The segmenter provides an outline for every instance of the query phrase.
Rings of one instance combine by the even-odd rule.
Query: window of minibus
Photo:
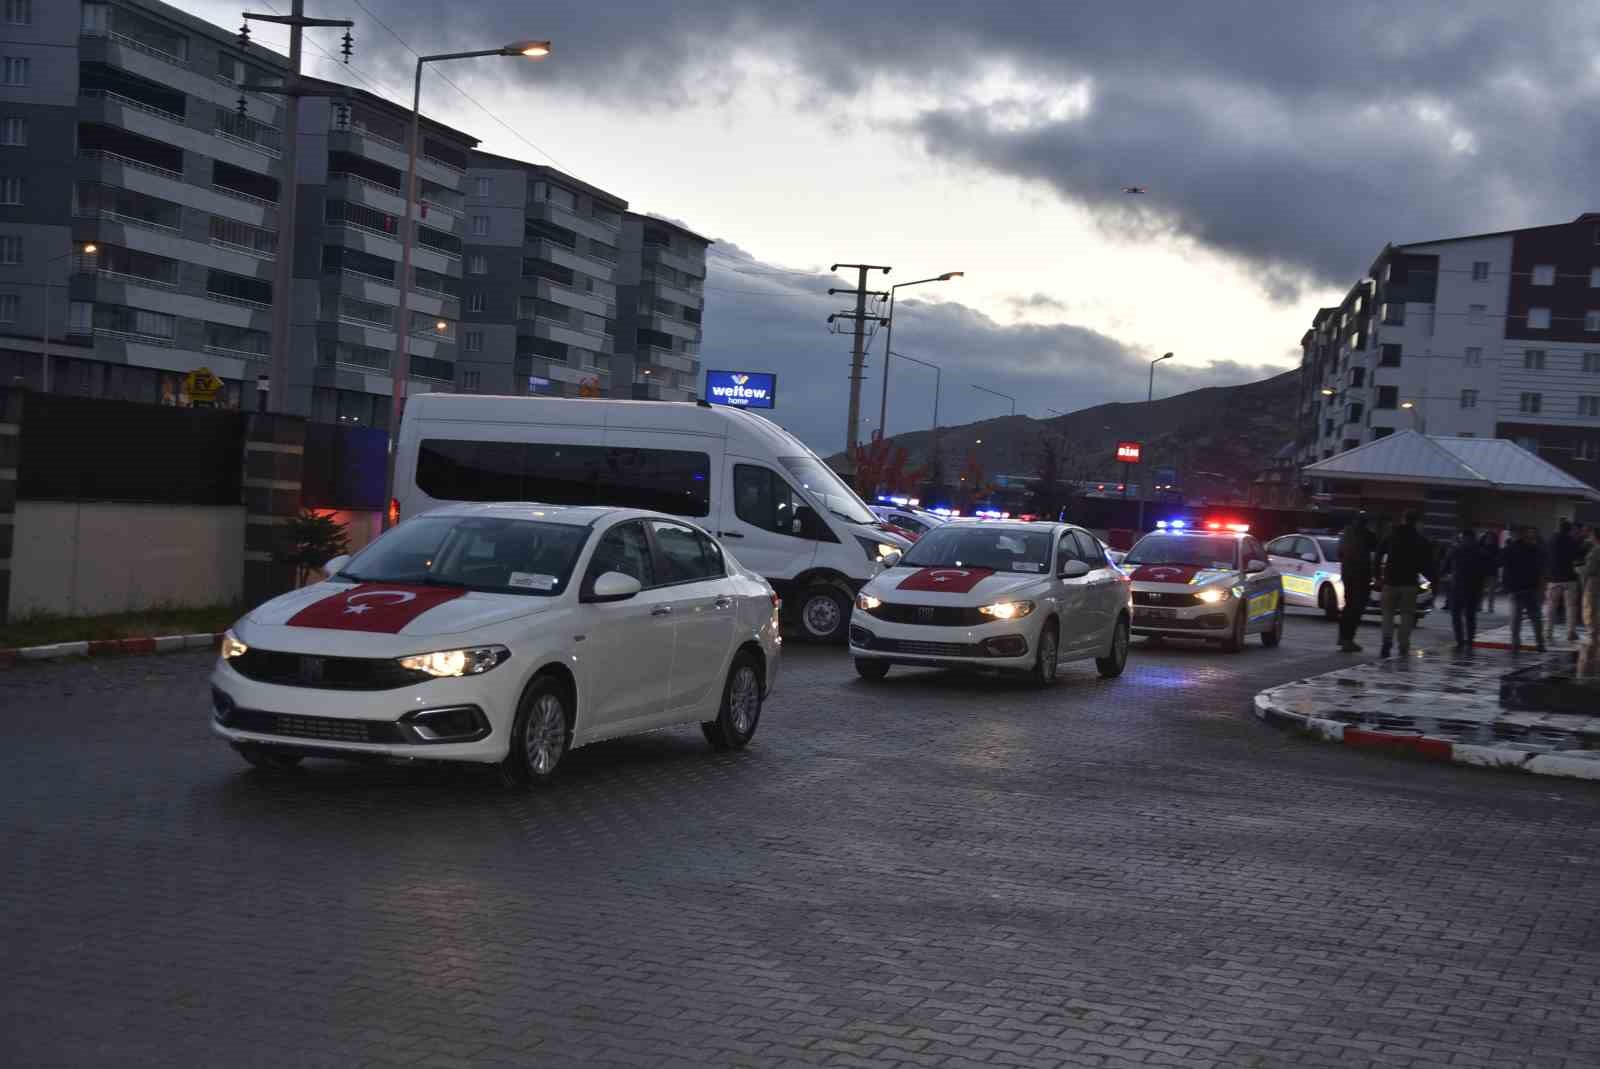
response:
[[[604,446],[427,439],[419,443],[416,476],[417,487],[432,498],[445,501],[524,501],[570,505],[603,505],[647,509],[691,518],[709,515],[709,456],[701,452]]]

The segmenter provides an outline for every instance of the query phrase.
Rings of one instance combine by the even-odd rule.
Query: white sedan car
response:
[[[1337,535],[1300,533],[1273,539],[1265,547],[1274,568],[1282,574],[1285,599],[1289,605],[1317,608],[1330,620],[1337,620],[1346,602],[1339,555],[1340,539]],[[1426,576],[1418,576],[1419,592],[1416,619],[1418,623],[1432,610],[1436,594]],[[1370,615],[1381,615],[1381,600],[1373,595],[1367,602],[1363,612]]]
[[[1102,676],[1115,677],[1124,670],[1129,644],[1131,610],[1127,577],[1109,563],[1101,546],[1090,532],[1063,524],[958,520],[930,530],[894,565],[874,578],[860,591],[848,634],[858,674],[869,680],[882,680],[892,665],[953,666],[1022,670],[1043,686],[1054,682],[1060,662],[1093,658]]]
[[[1276,648],[1282,639],[1285,618],[1282,577],[1271,565],[1264,549],[1253,536],[1238,530],[1159,529],[1142,537],[1126,556],[1122,566],[1133,582],[1134,632],[1157,642],[1167,637],[1218,640],[1229,653],[1243,651],[1248,633],[1259,634],[1263,647]]]
[[[743,567],[703,530],[671,516],[635,510],[519,504],[469,504],[444,507],[407,520],[352,557],[328,562],[329,580],[277,597],[252,610],[227,633],[212,678],[212,729],[258,768],[285,769],[308,755],[493,763],[511,784],[550,780],[566,751],[595,741],[682,723],[700,723],[709,742],[718,749],[741,748],[752,738],[780,667],[778,599],[766,581]]]

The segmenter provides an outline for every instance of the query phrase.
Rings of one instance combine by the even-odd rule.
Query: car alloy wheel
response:
[[[1058,643],[1057,633],[1053,624],[1047,624],[1040,632],[1036,662],[1032,673],[1035,683],[1041,686],[1048,686],[1054,683],[1057,675]]]
[[[1126,616],[1119,616],[1114,632],[1111,651],[1109,657],[1096,659],[1096,667],[1102,677],[1113,678],[1122,674],[1126,664],[1131,640],[1129,625]]]
[[[844,598],[838,591],[826,586],[812,588],[806,592],[800,610],[800,620],[803,632],[808,639],[815,642],[832,642],[842,640],[847,630],[848,612]]]
[[[1238,599],[1234,616],[1234,625],[1230,637],[1224,640],[1224,648],[1227,653],[1239,653],[1245,648],[1246,634],[1246,610],[1247,602]]]
[[[1337,596],[1332,586],[1325,584],[1321,589],[1319,596],[1319,604],[1327,620],[1336,621],[1340,618],[1340,608]]]
[[[742,651],[735,656],[726,681],[717,718],[701,724],[703,735],[714,749],[721,751],[743,748],[754,735],[759,722],[762,702],[760,669],[756,660],[749,652]]]
[[[1276,648],[1281,641],[1285,622],[1285,610],[1280,606],[1275,615],[1272,626],[1260,634],[1262,645],[1267,648]]]
[[[565,748],[565,711],[559,698],[554,693],[545,693],[536,700],[525,736],[528,766],[535,776],[544,777],[551,774],[563,755]]]
[[[554,677],[536,677],[524,693],[513,726],[508,754],[500,766],[501,778],[508,786],[523,786],[546,783],[552,780],[570,744],[570,718],[568,714],[571,697],[565,686]]]

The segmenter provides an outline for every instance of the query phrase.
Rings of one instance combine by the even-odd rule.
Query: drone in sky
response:
[[[1146,194],[1148,191],[1146,187],[1140,186],[1126,186],[1121,190],[1126,194]]]

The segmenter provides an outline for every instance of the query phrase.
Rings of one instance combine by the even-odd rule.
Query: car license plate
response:
[[[1137,615],[1146,619],[1173,619],[1177,617],[1177,610],[1166,608],[1149,608],[1140,610]]]

